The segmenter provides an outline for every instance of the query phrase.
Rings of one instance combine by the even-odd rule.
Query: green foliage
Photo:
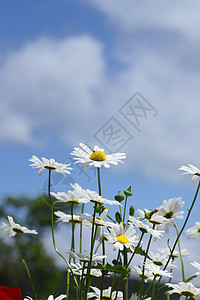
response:
[[[39,234],[34,236],[24,235],[22,239],[20,235],[20,247],[24,258],[25,258],[31,272],[35,286],[38,288],[39,297],[45,297],[55,291],[58,292],[63,292],[63,286],[65,286],[66,278],[66,272],[59,269],[52,257],[49,256],[45,250],[44,244],[41,243],[43,236],[45,236],[47,228],[50,228],[50,207],[44,196],[42,196],[32,199],[24,197],[15,198],[11,197],[5,198],[1,203],[1,207],[0,212],[2,217],[6,219],[8,215],[13,215],[15,222],[32,229],[36,228]],[[5,286],[18,287],[23,291],[23,296],[29,295],[32,296],[32,291],[29,280],[19,257],[17,250],[16,240],[15,237],[5,238],[5,239],[0,235],[0,283]],[[55,208],[56,209],[61,209],[60,205]]]

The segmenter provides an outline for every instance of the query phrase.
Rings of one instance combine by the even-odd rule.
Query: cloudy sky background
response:
[[[102,187],[104,196],[111,199],[115,193],[132,185],[134,191],[133,198],[135,207],[152,209],[160,205],[164,199],[181,196],[185,202],[185,212],[188,208],[197,184],[191,182],[190,176],[182,176],[178,169],[180,165],[191,163],[199,167],[200,140],[199,136],[200,120],[199,116],[200,104],[199,100],[200,80],[200,21],[199,17],[200,3],[196,1],[127,1],[107,0],[66,1],[62,0],[32,1],[21,0],[19,1],[1,1],[0,8],[0,100],[1,185],[0,193],[2,197],[9,195],[18,196],[22,195],[33,196],[39,195],[44,190],[46,175],[39,177],[36,171],[30,168],[28,160],[32,155],[52,157],[58,162],[71,163],[70,153],[79,142],[87,143],[91,146],[98,144],[105,149],[106,141],[98,142],[95,135],[111,118],[118,121],[133,138],[120,148],[120,152],[127,152],[127,158],[124,164],[107,170],[102,170]],[[140,132],[120,112],[120,108],[138,91],[157,112],[155,116],[150,112],[146,118],[140,117]],[[87,174],[80,173],[80,169],[75,167],[73,172],[67,181],[78,181],[84,188],[97,189],[95,173],[90,169]],[[188,225],[192,226],[199,218],[199,202]],[[61,179],[57,178],[57,190],[66,188]]]

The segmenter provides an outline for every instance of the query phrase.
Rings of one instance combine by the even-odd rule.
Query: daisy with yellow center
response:
[[[170,278],[171,276],[172,278],[172,274],[166,270],[162,270],[160,266],[157,265],[152,262],[149,262],[145,264],[145,268],[153,274],[151,275],[158,276],[165,276]]]
[[[191,297],[195,299],[199,299],[200,297],[200,289],[195,287],[191,282],[181,282],[177,284],[168,283],[164,284],[171,288],[173,289],[166,292],[167,293],[171,295],[172,294],[177,293],[183,296],[188,297],[187,299],[191,299],[189,298]]]
[[[106,240],[107,241],[112,244],[113,244],[113,250],[114,250],[118,249],[122,251],[125,248],[123,247],[129,248],[133,253],[135,244],[137,244],[139,240],[140,236],[135,234],[136,232],[136,230],[134,229],[132,224],[128,224],[124,229],[123,223],[120,223],[120,224],[116,226],[111,226],[113,227],[109,228],[110,233],[105,233],[104,236]]]
[[[121,153],[107,154],[107,156],[104,152],[104,149],[102,149],[97,146],[96,145],[92,151],[89,147],[82,143],[80,143],[80,148],[75,147],[73,152],[70,154],[77,157],[74,158],[75,162],[76,163],[80,163],[84,164],[84,171],[87,171],[88,165],[92,165],[99,168],[102,166],[109,168],[111,164],[116,166],[119,162],[122,163],[124,162],[122,160],[126,158],[126,157],[125,153]]]
[[[68,167],[71,165],[69,164],[63,164],[55,162],[55,160],[51,158],[49,160],[44,157],[42,157],[42,162],[38,157],[34,155],[28,160],[32,162],[33,163],[29,165],[33,167],[31,168],[40,168],[39,173],[40,177],[41,176],[44,170],[44,169],[53,170],[64,175],[66,174],[70,174],[70,170],[72,170],[72,168]]]
[[[154,277],[152,273],[151,271],[150,273],[150,271],[146,269],[145,268],[144,273],[143,275],[143,271],[142,268],[138,266],[134,266],[132,270],[133,274],[139,276],[141,279],[144,276],[144,282],[147,282],[148,280],[152,281]]]
[[[31,230],[27,228],[22,226],[19,224],[15,223],[12,216],[8,216],[9,225],[8,225],[4,223],[3,222],[3,226],[0,229],[0,231],[9,231],[9,236],[14,236],[19,233],[34,234],[38,234],[36,230]]]
[[[82,192],[83,190],[76,182],[73,186],[71,183],[71,186],[75,189],[73,190],[69,190],[67,193],[63,192],[59,192],[57,193],[51,192],[51,195],[55,197],[55,198],[59,200],[57,202],[71,203],[78,204],[82,203],[81,204],[89,202],[89,199],[85,198],[82,197]]]
[[[109,288],[102,291],[102,299],[119,300],[123,300],[123,293],[120,291],[117,292],[115,291],[112,292],[112,288],[110,286]],[[101,290],[96,287],[91,287],[93,286],[89,287],[94,291],[88,293],[87,296],[88,299],[93,298],[97,300],[100,300],[101,298]]]

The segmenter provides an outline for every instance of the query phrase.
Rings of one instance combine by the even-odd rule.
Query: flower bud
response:
[[[131,190],[131,186],[126,190],[125,189],[124,193],[128,198],[128,196],[132,196]]]
[[[150,220],[153,214],[154,214],[159,210],[156,209],[152,211],[149,211],[145,212],[145,218],[148,220]]]
[[[120,213],[118,212],[115,213],[115,218],[117,223],[120,224],[121,220],[122,220],[121,217]]]
[[[124,196],[122,195],[120,191],[119,191],[117,195],[114,197],[116,201],[120,202],[124,200]]]
[[[134,216],[135,212],[135,209],[132,205],[129,210],[129,214],[130,216]]]

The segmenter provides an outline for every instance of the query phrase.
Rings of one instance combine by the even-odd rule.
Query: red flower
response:
[[[21,290],[18,288],[12,288],[4,286],[0,286],[0,299],[3,300],[20,300],[21,298]]]

